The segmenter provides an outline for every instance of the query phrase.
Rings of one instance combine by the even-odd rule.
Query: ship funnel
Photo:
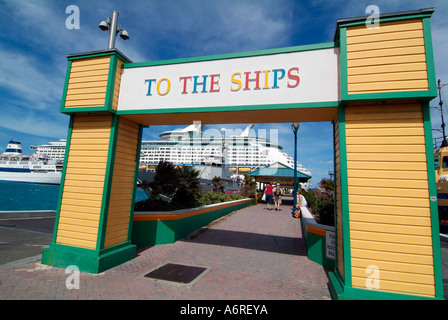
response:
[[[8,144],[4,153],[2,154],[7,155],[21,155],[22,153],[22,147],[21,142],[10,140]]]
[[[252,130],[254,126],[253,122],[251,125],[250,123],[242,133],[240,136],[241,137],[249,137],[251,129]]]

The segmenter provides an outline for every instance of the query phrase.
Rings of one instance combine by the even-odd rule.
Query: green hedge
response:
[[[191,208],[208,205],[225,202],[237,200],[244,199],[245,197],[239,194],[228,194],[210,191],[204,193],[199,197],[194,197],[193,201],[189,201],[189,203],[178,201],[167,202],[161,199],[148,199],[140,201],[135,204],[134,211],[171,211]]]

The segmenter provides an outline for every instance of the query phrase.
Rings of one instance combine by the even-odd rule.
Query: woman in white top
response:
[[[307,203],[306,198],[302,195],[300,190],[298,190],[297,193],[297,199],[296,208],[303,207],[307,207]]]

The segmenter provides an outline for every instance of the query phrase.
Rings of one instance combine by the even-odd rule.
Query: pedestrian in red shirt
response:
[[[266,200],[267,204],[267,208],[268,210],[272,210],[273,198],[273,187],[271,183],[269,182],[265,189]]]

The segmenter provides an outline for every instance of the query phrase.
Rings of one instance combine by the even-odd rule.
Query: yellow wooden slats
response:
[[[429,88],[427,79],[426,56],[423,33],[423,23],[419,20],[412,21],[384,23],[377,29],[355,27],[347,28],[347,81],[349,94],[372,93],[403,91],[425,91]]]
[[[400,103],[384,105],[372,103],[346,106],[346,137],[349,216],[352,269],[352,282],[354,287],[365,288],[365,282],[369,274],[362,274],[361,271],[371,265],[378,266],[387,276],[380,280],[382,290],[389,290],[395,292],[426,295],[433,291],[433,274],[432,240],[426,152],[421,105],[414,103]],[[418,281],[413,287],[408,281],[414,273],[418,274]]]
[[[101,209],[109,143],[111,126],[111,116],[76,116],[73,123],[69,154],[67,161],[64,182],[64,192],[62,198],[57,236],[57,243],[88,248],[96,248],[96,243]]]
[[[65,101],[65,108],[104,106],[107,87],[107,83],[110,70],[110,57],[97,57],[93,58],[73,61],[71,66]]]

